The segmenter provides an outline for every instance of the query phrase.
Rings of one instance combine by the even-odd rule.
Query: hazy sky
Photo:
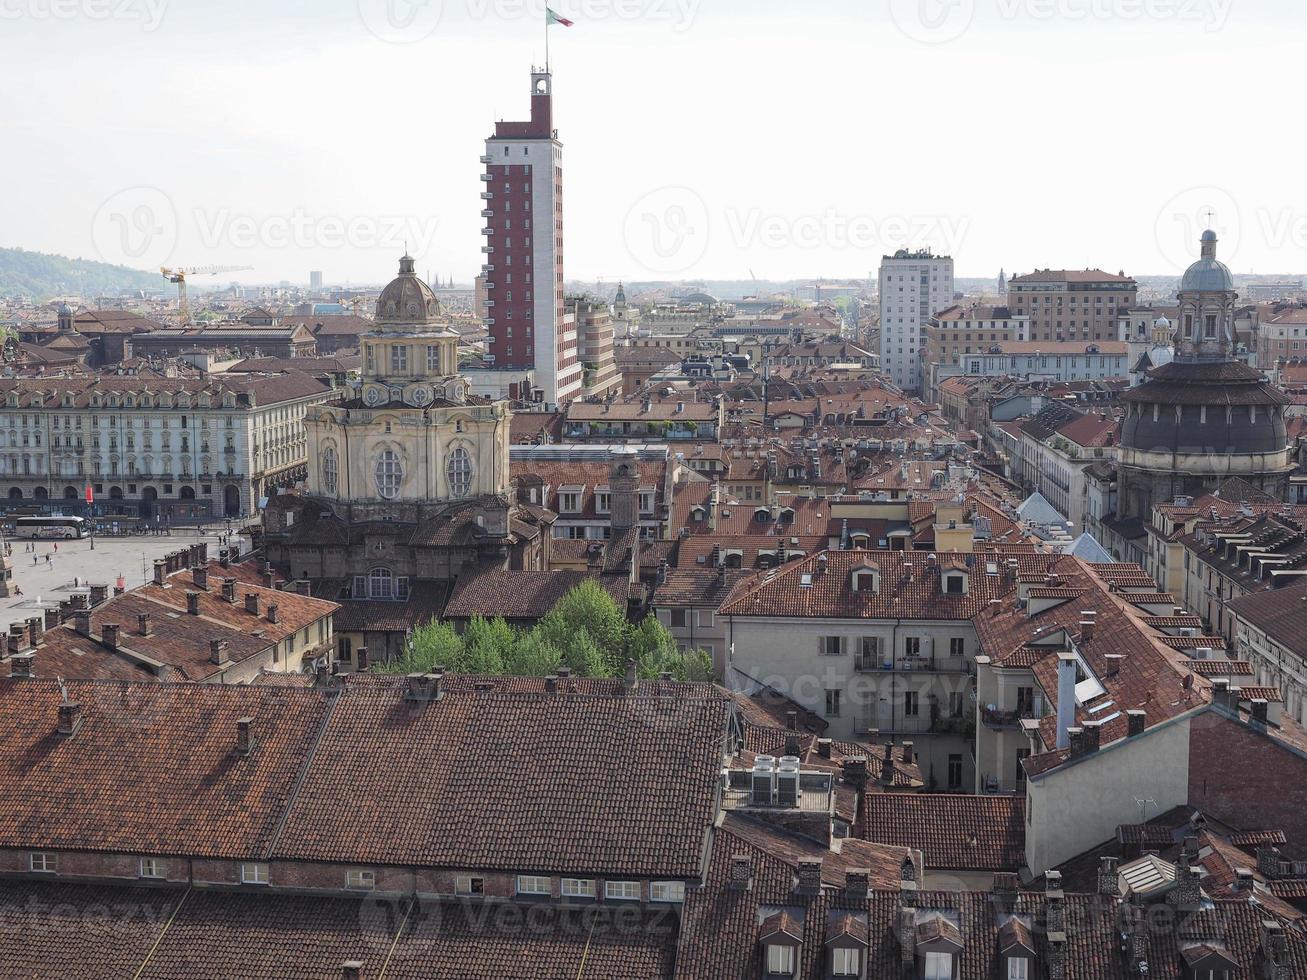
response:
[[[1221,254],[1237,272],[1307,270],[1307,193],[1302,176],[1302,44],[1307,32],[1307,3],[1286,0],[559,0],[552,6],[577,26],[551,28],[556,121],[564,147],[567,278],[598,279],[868,276],[884,251],[915,244],[953,253],[959,276],[990,276],[1042,266],[1098,266],[1137,274],[1178,272],[1195,252],[1207,207],[1222,238]],[[155,267],[165,263],[253,265],[242,281],[305,280],[311,268],[333,281],[388,279],[406,239],[421,272],[468,281],[481,265],[479,154],[495,119],[526,117],[531,63],[543,59],[543,4],[521,0],[0,0],[0,122],[4,127],[0,244]]]

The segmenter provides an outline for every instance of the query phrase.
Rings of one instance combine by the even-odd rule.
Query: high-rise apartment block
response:
[[[528,122],[497,122],[494,135],[486,140],[482,164],[484,236],[486,303],[490,361],[495,371],[510,375],[530,372],[533,399],[550,406],[565,404],[581,394],[582,374],[575,323],[565,308],[563,285],[562,146],[553,127],[551,76],[547,70],[532,72],[531,117]]]
[[[925,344],[925,328],[934,313],[950,305],[953,300],[953,258],[946,256],[936,256],[928,249],[912,251],[901,249],[893,255],[883,257],[879,272],[880,339],[879,349],[881,370],[906,392],[920,389],[920,360]]]
[[[1029,340],[1043,341],[1114,340],[1118,336],[1117,316],[1135,304],[1137,295],[1137,282],[1121,273],[1114,275],[1099,269],[1073,270],[1050,270],[1046,269],[1011,278],[1008,283],[1008,307],[1015,316],[1029,315]]]

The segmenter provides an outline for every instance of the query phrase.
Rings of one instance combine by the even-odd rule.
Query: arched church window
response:
[[[327,493],[335,494],[338,486],[338,462],[336,452],[333,447],[328,447],[323,451],[322,462],[322,480],[324,489]]]
[[[450,489],[451,495],[458,497],[466,496],[471,489],[472,471],[471,457],[465,448],[457,447],[450,452],[447,462],[447,477]]]
[[[392,573],[387,567],[377,567],[370,570],[369,575],[369,598],[376,600],[388,600],[394,597],[394,581]]]
[[[377,458],[375,466],[375,480],[378,493],[383,499],[393,499],[398,495],[403,475],[402,464],[398,456],[393,450],[386,449]]]

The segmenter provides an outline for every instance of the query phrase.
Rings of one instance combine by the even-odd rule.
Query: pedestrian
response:
[[[51,554],[47,553],[45,557],[47,566],[51,564]]]
[[[58,550],[58,544],[56,540],[53,544],[54,550],[56,553]]]
[[[38,561],[37,556],[33,554],[33,566],[37,565]]]

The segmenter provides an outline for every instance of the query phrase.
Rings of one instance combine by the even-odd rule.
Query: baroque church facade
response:
[[[509,475],[510,411],[507,401],[492,401],[471,394],[467,380],[458,374],[457,334],[446,326],[436,295],[415,273],[413,258],[402,257],[398,275],[378,296],[374,329],[361,337],[362,386],[311,410],[306,418],[308,467],[306,493],[273,498],[264,514],[267,558],[292,580],[311,581],[314,594],[344,603],[336,624],[346,659],[352,646],[384,642],[389,649],[369,651],[373,657],[396,654],[404,623],[423,622],[442,607],[453,581],[467,568],[548,569],[551,513],[513,499]]]

